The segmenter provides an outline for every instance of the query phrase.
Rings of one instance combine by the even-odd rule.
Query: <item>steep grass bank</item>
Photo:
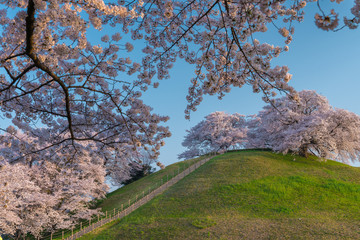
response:
[[[314,157],[307,159],[286,155],[275,154],[267,151],[252,151],[248,150],[229,153],[216,157],[172,187],[160,196],[154,199],[124,219],[111,223],[91,234],[87,235],[80,239],[243,239],[360,239],[360,169],[332,161],[320,162]]]
[[[170,165],[165,168],[150,175],[140,179],[130,184],[120,188],[108,194],[105,199],[101,200],[96,206],[101,208],[103,212],[111,211],[115,208],[121,208],[121,205],[125,206],[128,204],[129,198],[132,202],[136,198],[136,194],[140,198],[143,192],[145,193],[153,190],[158,187],[162,182],[166,182],[166,180],[171,178],[189,166],[195,163],[200,160],[204,159],[206,157],[202,157],[194,159],[178,162]]]
[[[108,214],[106,213],[113,214],[115,208],[117,213],[119,210],[128,208],[131,201],[132,205],[134,202],[150,192],[157,188],[163,183],[180,173],[185,169],[203,159],[208,156],[204,156],[198,158],[179,162],[172,164],[168,166],[164,169],[158,171],[150,175],[136,181],[126,186],[120,188],[108,194],[107,194],[106,198],[101,200],[96,203],[96,208],[101,208],[104,213],[102,217],[104,217]],[[66,229],[62,234],[62,231],[55,233],[53,239],[58,240],[63,239],[62,236],[66,237],[70,237],[72,233],[71,229]],[[81,226],[80,222],[74,229],[74,233],[80,231]],[[89,226],[89,221],[83,221],[82,226]],[[96,221],[96,216],[92,219]]]

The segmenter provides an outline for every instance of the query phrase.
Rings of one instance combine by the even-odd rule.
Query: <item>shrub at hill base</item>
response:
[[[141,165],[137,163],[130,163],[131,170],[130,171],[130,175],[129,179],[123,181],[122,184],[127,185],[148,175],[154,172],[155,170],[156,169],[147,164]]]

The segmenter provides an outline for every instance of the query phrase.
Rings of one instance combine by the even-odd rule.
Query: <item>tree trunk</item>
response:
[[[308,158],[309,155],[308,150],[308,146],[306,145],[302,146],[301,146],[299,150],[299,155],[303,157]]]

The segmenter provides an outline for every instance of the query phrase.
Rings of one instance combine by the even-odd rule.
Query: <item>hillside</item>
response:
[[[123,219],[109,224],[91,234],[86,235],[80,239],[235,239],[360,239],[360,169],[332,161],[320,162],[314,157],[307,159],[286,155],[275,154],[267,151],[246,151],[231,152],[216,157],[156,198]],[[105,199],[103,205],[110,206]],[[147,182],[145,177],[142,181]]]
[[[113,192],[107,194],[106,199],[98,203],[97,207],[101,208],[103,212],[107,211],[111,211],[115,208],[120,208],[123,203],[124,207],[128,205],[128,201],[130,198],[132,202],[137,195],[141,196],[142,192],[146,192],[151,191],[159,186],[160,184],[178,173],[178,171],[182,171],[186,168],[200,160],[205,159],[205,156],[194,159],[178,162],[170,165],[165,168],[150,175],[142,178]]]

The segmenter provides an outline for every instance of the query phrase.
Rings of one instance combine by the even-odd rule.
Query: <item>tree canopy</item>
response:
[[[299,93],[299,101],[290,101],[288,97],[283,97],[275,100],[274,106],[269,105],[265,106],[253,120],[249,123],[248,142],[248,147],[263,148],[270,148],[276,151],[286,153],[291,152],[306,156],[310,153],[323,158],[329,158],[341,160],[348,163],[350,161],[359,161],[360,151],[360,116],[346,110],[331,107],[327,99],[314,91],[304,90]]]
[[[179,158],[183,158],[187,159],[213,152],[216,153],[221,153],[231,149],[237,149],[243,147],[246,140],[246,131],[247,133],[245,116],[237,113],[233,114],[228,114],[224,112],[213,112],[205,117],[205,119],[197,124],[189,130],[184,138],[182,145],[187,148],[183,153],[179,154]]]

